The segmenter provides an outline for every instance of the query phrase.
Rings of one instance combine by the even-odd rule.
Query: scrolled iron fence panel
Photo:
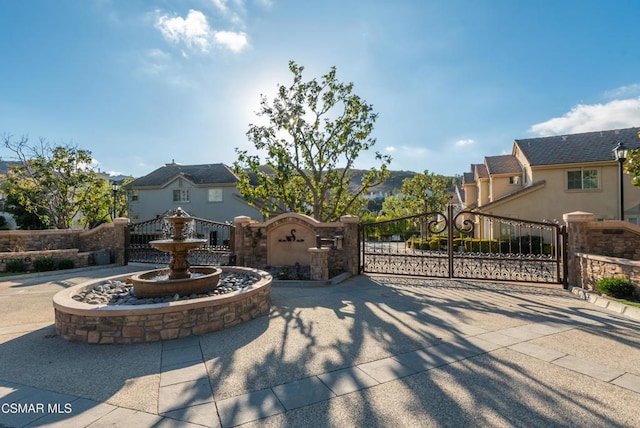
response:
[[[187,238],[204,239],[203,247],[190,251],[187,261],[193,265],[224,265],[233,264],[234,240],[235,227],[229,223],[216,222],[205,219],[195,217],[185,226],[185,234]],[[161,217],[133,224],[128,228],[128,246],[127,250],[128,261],[157,264],[168,264],[170,260],[170,254],[153,248],[149,243],[154,240],[170,239],[174,232],[173,227],[164,217],[173,214],[173,211],[169,211]]]
[[[564,247],[566,230],[556,222],[545,221],[540,222],[497,216],[469,210],[456,212],[452,204],[445,213],[436,212],[373,223],[362,224],[360,230],[361,255],[360,259],[362,272],[457,278],[566,284],[566,257]]]
[[[444,277],[449,277],[449,268],[446,253],[439,248],[432,251],[429,247],[430,240],[446,231],[448,223],[446,218],[442,213],[434,212],[361,225],[361,268],[364,272],[377,273],[388,273],[400,275],[410,275]],[[428,253],[429,257],[424,256]]]

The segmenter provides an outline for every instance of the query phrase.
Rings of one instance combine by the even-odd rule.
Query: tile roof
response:
[[[483,178],[488,179],[489,177],[488,171],[486,165],[484,164],[474,164],[474,169],[479,178]]]
[[[573,163],[596,162],[614,160],[612,150],[620,141],[629,149],[635,149],[640,148],[640,128],[634,127],[624,129],[545,137],[515,140],[516,144],[528,160],[531,166],[552,165]]]
[[[472,172],[464,172],[463,175],[463,184],[470,184],[475,182],[474,173]]]
[[[515,156],[511,155],[501,155],[499,156],[495,156],[485,157],[485,164],[487,168],[489,174],[493,175],[496,174],[522,174],[522,169],[520,165]]]
[[[223,184],[236,183],[238,179],[229,167],[221,163],[217,164],[187,165],[182,165],[174,163],[170,163],[163,166],[146,175],[135,180],[131,183],[131,187],[154,187],[163,186],[167,184],[177,177],[181,176],[197,185],[216,184]]]

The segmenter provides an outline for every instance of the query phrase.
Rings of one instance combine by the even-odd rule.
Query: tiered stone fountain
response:
[[[158,297],[177,294],[181,296],[195,294],[202,294],[213,290],[217,287],[222,270],[218,268],[201,266],[197,267],[191,267],[187,259],[189,251],[205,244],[207,240],[186,237],[185,225],[194,219],[179,207],[173,216],[164,217],[173,227],[174,233],[170,239],[150,241],[150,245],[157,249],[172,254],[168,269],[153,270],[132,276],[134,293],[136,297]]]
[[[174,216],[165,217],[175,228],[172,238],[150,242],[155,248],[171,253],[171,260],[168,268],[143,272],[131,277],[135,299],[152,300],[161,297],[174,296],[167,302],[124,305],[92,304],[73,298],[97,286],[101,287],[107,281],[128,281],[125,277],[102,278],[62,290],[54,296],[55,324],[57,334],[67,340],[103,344],[126,344],[158,341],[202,334],[230,327],[269,313],[271,302],[271,290],[272,278],[267,272],[245,267],[228,267],[190,266],[187,257],[190,250],[201,246],[207,241],[186,237],[185,227],[193,219],[179,208]],[[221,274],[239,274],[252,278],[250,285],[222,294],[217,289]]]

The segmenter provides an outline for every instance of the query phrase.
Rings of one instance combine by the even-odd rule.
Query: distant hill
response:
[[[401,170],[399,171],[390,171],[390,177],[383,184],[373,187],[372,190],[388,193],[393,193],[400,190],[403,180],[407,178],[412,178],[418,173],[411,171],[407,171]],[[361,170],[355,169],[351,171],[351,179],[352,177],[350,188],[355,189],[359,188],[362,178],[369,170]]]
[[[390,170],[390,176],[382,185],[374,186],[371,190],[373,191],[393,194],[401,189],[402,185],[404,179],[412,179],[418,172],[400,170],[398,171]],[[350,189],[358,189],[364,175],[369,171],[367,170],[359,170],[355,169],[351,171],[352,177]],[[450,189],[453,192],[455,185],[461,185],[462,176],[456,176],[454,177],[447,177],[451,180]]]

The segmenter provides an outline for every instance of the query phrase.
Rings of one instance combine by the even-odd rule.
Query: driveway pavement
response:
[[[330,287],[274,287],[271,314],[232,328],[197,337],[148,344],[120,346],[69,343],[54,335],[52,296],[61,289],[92,279],[147,269],[139,265],[0,281],[0,426],[130,427],[292,427],[493,426],[548,427],[552,426],[639,427],[640,389],[640,322],[585,301],[559,287],[456,280],[382,276],[357,276]]]

